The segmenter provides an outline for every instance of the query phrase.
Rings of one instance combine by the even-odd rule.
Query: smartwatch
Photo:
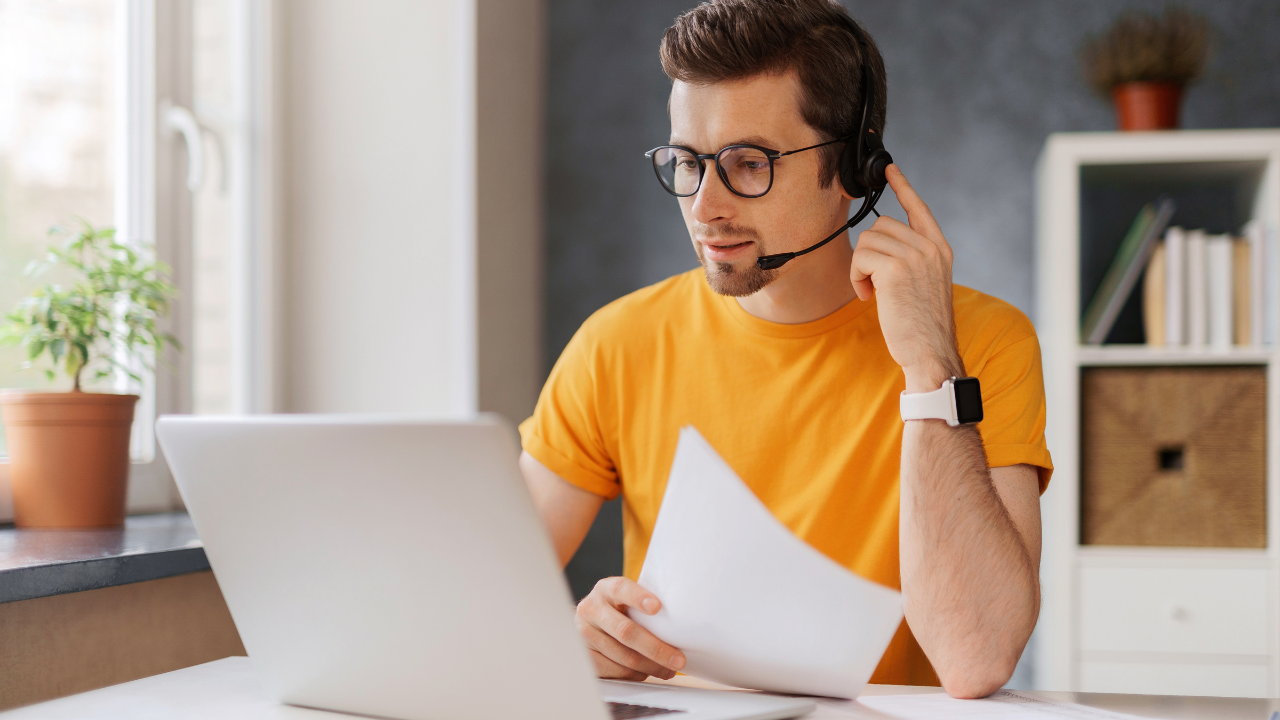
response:
[[[936,391],[921,393],[900,393],[900,411],[902,421],[930,419],[944,419],[950,427],[980,422],[983,418],[983,411],[979,380],[975,377],[951,377],[943,382],[942,387]]]

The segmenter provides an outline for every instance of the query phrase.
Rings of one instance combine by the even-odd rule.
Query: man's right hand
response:
[[[685,657],[679,650],[663,642],[626,616],[626,608],[633,607],[649,615],[659,612],[661,602],[633,581],[623,577],[612,577],[599,581],[590,594],[577,605],[576,624],[588,647],[597,675],[601,677],[640,681],[649,676],[669,679],[686,664]],[[520,467],[541,520],[548,529],[562,567],[568,563],[586,535],[604,500],[601,496],[582,489],[562,479],[525,451],[521,456]]]
[[[626,615],[626,608],[633,607],[651,616],[661,608],[659,599],[630,579],[623,577],[610,577],[599,581],[588,596],[577,605],[576,624],[589,649],[597,675],[602,678],[642,681],[649,676],[670,680],[685,664],[685,657],[679,650],[663,642]]]

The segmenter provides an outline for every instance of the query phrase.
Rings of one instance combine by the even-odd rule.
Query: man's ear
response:
[[[833,181],[843,198],[850,201],[857,199],[847,191],[841,179],[841,173],[840,173],[843,157],[848,147],[849,143],[845,143],[841,148],[840,153],[836,157],[836,164]]]
[[[840,178],[838,170],[836,171],[833,182],[839,191],[843,199],[851,201],[856,200],[845,188]]]

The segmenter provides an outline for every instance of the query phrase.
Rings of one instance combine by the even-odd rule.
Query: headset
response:
[[[860,222],[870,213],[880,214],[874,210],[887,182],[886,169],[893,161],[879,136],[869,128],[870,112],[875,90],[870,73],[871,46],[861,29],[846,12],[836,13],[863,48],[862,69],[862,99],[861,118],[857,135],[845,144],[838,161],[839,178],[843,188],[851,197],[864,199],[861,208],[841,227],[822,241],[800,251],[761,256],[756,260],[759,270],[770,270],[778,268],[795,258],[818,249]]]

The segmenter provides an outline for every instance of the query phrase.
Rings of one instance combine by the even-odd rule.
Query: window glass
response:
[[[113,179],[115,11],[114,0],[0,0],[0,313],[7,314],[35,285],[22,274],[27,263],[41,256],[50,239],[46,231],[53,225],[69,225],[77,215],[97,225],[112,225],[114,196]],[[25,355],[21,348],[0,348],[0,388],[48,388],[42,368],[19,370]],[[60,379],[54,387],[65,390],[71,383]],[[5,454],[4,436],[0,428],[0,456]]]

